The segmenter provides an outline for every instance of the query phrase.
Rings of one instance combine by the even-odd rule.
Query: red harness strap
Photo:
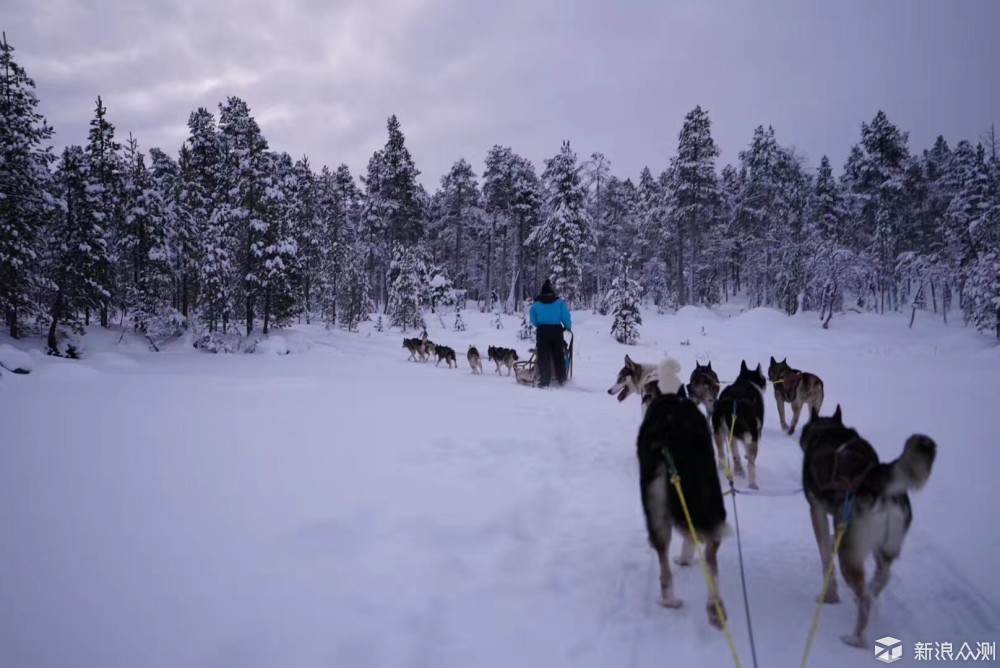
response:
[[[859,437],[835,447],[829,446],[814,455],[812,466],[813,475],[823,493],[841,504],[849,493],[854,494],[868,475],[879,463],[877,453]]]
[[[790,399],[795,397],[798,385],[802,379],[803,373],[800,371],[796,371],[785,374],[782,378],[782,383],[785,393]]]

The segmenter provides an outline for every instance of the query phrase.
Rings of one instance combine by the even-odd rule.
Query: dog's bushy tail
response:
[[[667,358],[660,363],[657,370],[657,379],[661,392],[675,394],[683,384],[677,376],[681,370],[681,365],[675,358]]]
[[[887,491],[892,494],[921,489],[929,478],[936,455],[936,444],[934,440],[924,434],[913,434],[906,441],[902,454],[890,464],[890,480]]]

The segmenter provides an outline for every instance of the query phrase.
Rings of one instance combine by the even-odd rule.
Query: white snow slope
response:
[[[897,456],[907,435],[923,431],[938,441],[939,455],[927,487],[911,495],[915,519],[889,587],[874,608],[869,638],[899,637],[910,660],[916,642],[995,642],[1000,628],[997,505],[1000,349],[968,329],[921,317],[910,331],[906,318],[852,314],[822,331],[814,314],[790,318],[765,308],[739,313],[687,309],[673,316],[646,313],[640,346],[622,347],[609,336],[609,318],[575,312],[576,370],[570,387],[544,391],[520,386],[488,365],[484,376],[472,376],[464,357],[468,344],[515,346],[524,358],[530,344],[515,339],[520,317],[507,317],[504,330],[489,329],[490,314],[464,313],[469,330],[458,334],[434,322],[429,334],[459,351],[458,370],[407,361],[399,331],[351,333],[296,327],[264,351],[292,354],[211,355],[177,347],[156,354],[114,332],[91,332],[83,361],[54,359],[31,350],[33,373],[0,377],[0,667],[131,667],[494,666],[733,666],[723,635],[705,622],[706,585],[700,567],[674,569],[681,610],[659,607],[656,557],[645,541],[634,450],[640,412],[637,398],[620,404],[606,394],[627,352],[642,362],[677,356],[686,379],[697,360],[711,359],[724,381],[734,378],[742,358],[765,367],[772,353],[823,377],[828,415],[839,402],[846,417],[888,460]],[[804,499],[797,495],[737,498],[751,614],[760,667],[799,666],[822,572]],[[856,608],[841,582],[842,604],[824,607],[809,665],[834,668],[874,665],[874,651],[846,647],[838,638],[852,627]],[[781,433],[770,390],[758,472],[763,492],[797,489],[801,455],[795,439]],[[742,665],[752,665],[734,536],[720,550],[721,588]]]

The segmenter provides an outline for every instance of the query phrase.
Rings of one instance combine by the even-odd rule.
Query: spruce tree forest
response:
[[[710,307],[739,296],[749,306],[815,314],[818,328],[843,311],[911,314],[923,309],[948,322],[1000,337],[1000,149],[992,130],[976,140],[939,137],[931,147],[915,147],[881,110],[859,125],[859,135],[844,165],[809,165],[780,141],[780,129],[758,126],[735,164],[719,164],[709,113],[697,106],[682,120],[675,157],[632,178],[616,174],[603,154],[577,155],[570,143],[553,137],[553,156],[536,166],[507,146],[486,147],[481,167],[459,158],[432,193],[422,186],[399,119],[388,118],[386,142],[356,174],[345,163],[333,167],[283,153],[265,139],[248,102],[231,96],[214,109],[196,108],[187,119],[188,138],[178,147],[144,147],[138,137],[117,134],[113,114],[97,96],[86,144],[52,148],[54,131],[40,114],[33,82],[4,38],[0,59],[0,308],[10,337],[45,336],[56,354],[61,331],[81,332],[86,325],[124,326],[157,342],[193,327],[203,346],[297,322],[321,322],[351,330],[367,319],[384,318],[386,326],[419,331],[426,313],[455,315],[465,308],[519,314],[546,276],[573,308],[619,313],[618,340],[634,343],[640,321],[638,304],[664,311],[690,305]]]

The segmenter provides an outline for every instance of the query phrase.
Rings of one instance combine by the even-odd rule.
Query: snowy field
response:
[[[116,332],[92,332],[80,362],[46,357],[25,342],[0,341],[29,352],[33,373],[0,377],[0,666],[13,668],[410,666],[431,668],[483,666],[732,666],[724,636],[705,623],[706,585],[700,568],[674,569],[681,610],[659,607],[656,557],[645,541],[633,441],[641,418],[637,398],[620,404],[606,394],[627,352],[642,362],[677,356],[687,378],[696,360],[711,361],[723,380],[733,380],[742,359],[765,366],[772,353],[824,378],[828,415],[839,401],[846,417],[886,459],[897,457],[908,434],[923,431],[937,440],[940,452],[927,487],[911,496],[916,517],[891,583],[875,608],[868,638],[899,637],[911,662],[914,642],[998,641],[1000,584],[996,489],[1000,349],[968,329],[920,317],[911,331],[904,316],[850,315],[821,330],[814,314],[790,318],[771,310],[646,314],[640,346],[622,347],[609,336],[607,318],[574,312],[577,353],[573,383],[563,390],[532,390],[492,371],[473,377],[463,356],[469,344],[514,346],[525,358],[529,344],[516,338],[520,318],[508,317],[501,332],[490,328],[490,316],[465,312],[468,332],[454,333],[429,317],[431,338],[457,349],[459,369],[409,362],[398,332],[350,334],[303,326],[271,339],[272,353],[292,349],[293,354],[211,355],[175,347],[158,354]],[[822,578],[806,502],[798,495],[737,498],[759,665],[798,667]],[[873,651],[848,648],[837,639],[852,627],[856,609],[843,582],[841,604],[824,607],[810,666],[835,668],[876,665]],[[795,439],[781,433],[770,389],[758,468],[762,491],[795,490],[799,485],[800,452]],[[743,666],[751,665],[734,536],[720,550],[720,585]]]

